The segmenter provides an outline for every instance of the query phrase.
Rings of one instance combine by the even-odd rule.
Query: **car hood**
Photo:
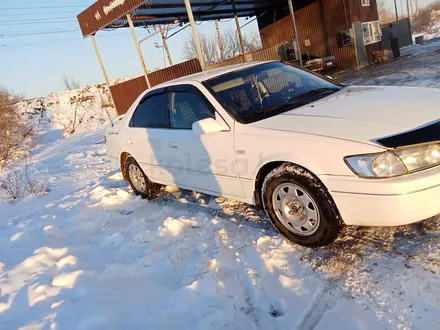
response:
[[[440,119],[440,91],[434,89],[407,87],[356,87],[350,86],[320,100],[284,113],[250,124],[255,127],[267,129],[306,133],[343,139],[377,145],[375,140],[404,132],[410,131]]]

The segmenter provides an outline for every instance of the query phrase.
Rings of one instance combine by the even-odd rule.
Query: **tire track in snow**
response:
[[[343,296],[338,291],[336,285],[334,281],[328,280],[328,284],[318,290],[315,294],[313,298],[312,302],[304,315],[298,326],[298,330],[311,330],[315,329],[322,319],[325,314],[330,310],[335,307],[335,301],[337,301]]]

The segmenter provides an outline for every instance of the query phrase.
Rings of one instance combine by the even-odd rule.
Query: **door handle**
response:
[[[169,147],[172,149],[178,149],[178,147],[179,146],[175,145],[170,144]]]
[[[132,140],[128,140],[127,143],[129,144],[133,144],[133,141]]]

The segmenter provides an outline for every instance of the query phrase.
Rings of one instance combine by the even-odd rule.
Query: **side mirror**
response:
[[[212,118],[206,118],[196,122],[192,124],[192,129],[195,133],[200,135],[218,132],[225,131],[229,131],[229,128],[225,125],[220,123],[214,119]]]

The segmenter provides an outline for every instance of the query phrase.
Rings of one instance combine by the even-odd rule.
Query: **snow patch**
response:
[[[63,235],[60,229],[55,226],[51,225],[48,225],[44,227],[44,231],[47,237],[50,238],[60,240],[63,238]]]
[[[10,238],[11,243],[12,242],[17,241],[17,240],[21,239],[24,233],[23,232],[19,232],[15,234]]]
[[[117,232],[109,236],[104,237],[101,242],[101,245],[104,247],[117,247],[121,245],[124,241],[124,238],[120,232]]]
[[[68,273],[62,273],[58,275],[54,278],[52,282],[52,286],[59,287],[68,288],[72,289],[75,285],[75,283],[77,279],[83,272],[82,270],[77,270],[79,271],[75,271]]]
[[[108,322],[106,317],[98,314],[99,315],[93,315],[82,320],[80,322],[78,326],[78,330],[94,330],[105,329],[107,328],[107,324]]]
[[[57,268],[60,269],[66,266],[66,265],[70,265],[71,266],[76,265],[77,261],[77,258],[74,256],[70,255],[62,259],[56,263]]]

